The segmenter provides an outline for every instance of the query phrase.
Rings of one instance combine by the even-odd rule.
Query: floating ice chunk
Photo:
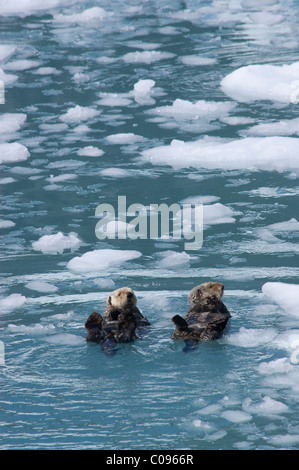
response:
[[[292,63],[294,64],[278,66],[265,64],[261,65],[251,65],[242,67],[227,75],[221,82],[221,87],[225,94],[237,101],[244,102],[248,102],[256,100],[267,100],[276,101],[284,103],[291,103],[296,93],[296,82],[298,86],[299,68],[299,62]]]
[[[283,222],[275,223],[267,226],[267,228],[274,232],[295,231],[299,231],[299,223],[295,218],[291,218],[290,220]]]
[[[173,269],[177,269],[188,268],[189,266],[190,260],[191,258],[189,254],[185,252],[179,253],[181,252],[176,252],[169,250],[163,253],[159,253],[155,256],[157,256],[159,260],[157,264],[159,268]]]
[[[176,55],[172,53],[152,50],[148,51],[139,52],[139,51],[125,54],[123,57],[124,62],[129,63],[143,63],[150,64],[159,61],[172,58]]]
[[[155,81],[150,79],[146,79],[144,80],[140,80],[136,83],[134,84],[134,88],[132,93],[134,97],[134,100],[139,104],[147,105],[150,104],[154,104],[155,102],[151,95],[152,95],[152,89],[153,89],[155,85]]]
[[[33,74],[34,73],[38,75],[57,75],[61,73],[62,72],[58,70],[54,67],[39,67],[38,69],[34,70]]]
[[[53,293],[57,291],[58,289],[56,286],[47,282],[38,280],[34,281],[34,280],[29,282],[24,286],[27,288],[38,292],[47,293]]]
[[[125,145],[132,144],[140,142],[144,142],[146,140],[143,136],[137,135],[133,133],[121,133],[117,134],[113,134],[106,137],[106,141],[110,144],[114,144]]]
[[[155,165],[169,165],[176,169],[192,167],[196,169],[204,168],[211,169],[215,169],[219,168],[228,170],[239,169],[245,169],[275,171],[283,171],[299,168],[299,139],[290,137],[269,137],[259,138],[250,137],[238,140],[228,141],[224,139],[202,139],[195,141],[185,142],[177,140],[173,140],[170,145],[159,146],[154,148],[142,151],[141,155],[143,160],[148,161]]]
[[[10,45],[5,45],[1,44],[0,47],[0,60],[1,62],[5,60],[11,56],[12,55],[13,55],[16,50],[16,46]],[[1,2],[0,4],[0,15],[1,13]]]
[[[3,177],[5,178],[0,178],[0,185],[8,184],[12,183],[16,181],[14,178],[10,177]]]
[[[237,333],[229,334],[223,340],[228,343],[233,345],[247,348],[256,347],[262,346],[270,342],[277,336],[277,332],[274,328],[254,329],[246,329],[245,327],[241,327]]]
[[[100,114],[100,111],[96,110],[93,108],[76,105],[75,107],[69,109],[66,113],[61,116],[60,117],[61,120],[67,123],[77,123],[91,119]]]
[[[295,317],[299,318],[299,307],[298,303],[299,293],[299,285],[283,283],[281,282],[266,282],[262,287],[263,293],[280,305],[286,312]]]
[[[12,133],[17,131],[22,127],[26,120],[27,116],[26,114],[20,113],[5,113],[0,116],[0,134],[7,134]]]
[[[151,50],[156,49],[162,45],[159,43],[142,42],[137,40],[135,41],[130,41],[126,43],[126,47],[127,46],[138,49],[147,50]]]
[[[298,445],[299,441],[299,434],[282,434],[284,435],[279,434],[279,435],[272,436],[267,438],[268,442],[269,442],[274,445],[278,446],[282,446],[284,448],[287,446],[291,446]]]
[[[45,337],[45,341],[51,344],[62,345],[73,346],[77,346],[81,344],[85,343],[85,338],[73,334],[67,333],[60,333],[62,334],[57,334]]]
[[[100,93],[100,98],[101,98],[97,103],[103,106],[118,107],[122,107],[130,105],[132,103],[131,99],[128,98],[128,94],[114,93]]]
[[[51,174],[49,178],[45,179],[52,184],[53,184],[66,181],[72,180],[77,178],[77,175],[75,174],[70,174],[64,173],[66,174],[59,175],[55,177],[52,175]]]
[[[210,196],[206,195],[208,196],[191,196],[184,199],[180,201],[180,204],[193,204],[191,205],[200,204],[210,204],[214,202],[217,202],[220,198],[217,196]]]
[[[216,63],[217,63],[217,59],[213,58],[203,57],[205,56],[189,55],[185,55],[187,56],[182,56],[180,59],[185,65],[198,66],[212,65]]]
[[[9,331],[17,334],[22,333],[20,334],[38,335],[42,335],[55,332],[55,326],[51,324],[47,325],[37,324],[28,326],[23,324],[19,325],[10,324],[9,323],[8,328]]]
[[[231,422],[237,423],[246,422],[250,421],[252,419],[252,415],[246,412],[239,410],[225,410],[221,415],[223,418]]]
[[[204,119],[210,121],[224,117],[235,108],[236,104],[228,101],[224,102],[220,102],[201,100],[194,103],[186,100],[176,99],[171,106],[166,106],[158,107],[150,111],[156,114],[167,118],[171,118],[177,121],[192,120]]]
[[[0,229],[3,228],[10,228],[16,225],[15,224],[13,221],[9,220],[0,219]]]
[[[107,13],[103,8],[99,7],[94,7],[87,9],[80,13],[78,13],[67,15],[60,14],[54,15],[54,22],[61,23],[89,23],[95,21],[103,20],[108,14],[109,16],[113,13]]]
[[[87,146],[77,151],[78,155],[82,156],[99,157],[103,155],[104,153],[104,151],[96,147],[92,146]]]
[[[95,59],[99,64],[108,64],[116,62],[117,59],[116,59],[112,57],[105,56],[101,56]]]
[[[221,224],[226,223],[234,223],[235,221],[234,215],[234,211],[228,207],[220,203],[214,203],[216,204],[204,205],[203,208],[203,220],[204,224],[209,225]]]
[[[0,67],[0,78],[1,82],[2,82],[6,85],[10,85],[17,81],[18,80],[18,76],[13,74],[6,74]]]
[[[21,71],[40,66],[41,62],[34,60],[21,59],[19,60],[12,61],[7,64],[4,66],[5,70],[17,71]]]
[[[251,398],[246,398],[243,403],[243,408],[245,412],[250,413],[261,415],[274,415],[284,413],[289,411],[288,406],[283,403],[273,399],[268,396],[264,396],[261,402],[254,403]]]
[[[71,0],[46,0],[42,2],[39,0],[9,0],[9,2],[5,0],[0,0],[0,16],[18,16],[23,17],[34,14],[39,13],[50,10],[56,7],[69,4]]]
[[[30,155],[28,150],[24,145],[17,143],[1,143],[0,146],[0,164],[3,163],[12,163],[27,160]]]
[[[58,234],[50,235],[46,235],[42,236],[39,240],[32,243],[33,250],[40,251],[45,254],[61,254],[65,250],[69,249],[72,251],[78,249],[81,244],[81,242],[76,233],[72,232],[66,236],[61,232],[56,233]]]
[[[132,172],[128,170],[120,168],[116,168],[112,167],[111,168],[107,168],[100,171],[100,175],[105,176],[103,177],[121,178],[132,177]]]
[[[299,135],[299,118],[294,118],[296,119],[275,122],[271,123],[265,123],[259,124],[248,129],[246,131],[247,134],[261,136],[275,136],[279,135],[281,136],[285,135],[288,136],[295,135]]]
[[[112,279],[106,278],[97,278],[97,279],[93,281],[96,286],[102,289],[114,289],[116,288],[116,284],[115,283]]]
[[[7,297],[4,298],[0,298],[0,313],[7,313],[13,311],[14,309],[21,308],[24,304],[26,300],[26,297],[20,294],[12,294]]]
[[[138,258],[143,255],[139,252],[134,250],[124,250],[101,249],[87,252],[81,256],[76,257],[70,260],[66,267],[72,272],[79,273],[100,272],[119,265],[131,260]]]

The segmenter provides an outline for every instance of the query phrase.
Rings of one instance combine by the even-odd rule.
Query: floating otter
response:
[[[181,339],[186,341],[187,350],[196,347],[200,341],[214,340],[221,337],[231,316],[226,307],[221,300],[224,290],[224,286],[220,283],[212,282],[208,282],[195,287],[191,290],[188,297],[189,303],[189,309],[184,319],[179,315],[175,315],[172,320],[176,327],[171,337],[173,339]]]
[[[93,312],[86,321],[85,326],[88,334],[86,340],[90,342],[100,343],[105,353],[112,353],[117,343],[122,343],[134,341],[137,337],[136,330],[140,327],[147,326],[150,324],[146,318],[140,312],[136,305],[137,299],[132,289],[125,287],[113,291],[108,297],[107,304],[103,316],[97,312]]]

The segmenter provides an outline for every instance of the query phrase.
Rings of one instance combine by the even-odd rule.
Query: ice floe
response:
[[[104,151],[96,147],[92,146],[87,146],[85,147],[84,147],[77,152],[79,156],[100,157],[104,154]]]
[[[30,155],[30,154],[27,148],[23,145],[19,143],[15,142],[13,143],[0,143],[0,164],[3,163],[12,163],[27,160]]]
[[[261,123],[254,126],[246,130],[246,134],[260,136],[284,136],[299,135],[299,118],[293,118],[295,119],[274,122],[268,123]]]
[[[52,9],[61,6],[67,5],[71,3],[71,0],[46,0],[42,2],[39,0],[11,0],[8,2],[5,0],[0,0],[0,16],[16,16],[25,17],[30,15],[35,14],[41,13]]]
[[[200,132],[205,132],[209,130],[214,130],[219,124],[215,128],[215,121],[225,119],[236,106],[235,102],[225,101],[212,101],[200,100],[193,103],[187,100],[176,99],[172,105],[162,106],[149,110],[148,113],[156,116],[156,119],[152,119],[152,121],[157,122],[159,126],[166,128],[177,128],[197,133]]]
[[[58,289],[56,286],[45,281],[39,280],[31,280],[33,281],[29,281],[25,286],[28,289],[43,293],[53,293],[57,291]]]
[[[203,168],[207,169],[242,170],[253,170],[284,171],[299,168],[299,139],[290,137],[266,137],[262,138],[248,137],[241,139],[229,141],[224,139],[204,138],[195,141],[185,142],[178,140],[172,140],[171,145],[165,145],[145,150],[141,152],[141,159],[156,165],[167,165],[171,166],[175,169],[179,169],[191,167],[198,169]]]
[[[87,252],[81,256],[76,257],[72,259],[68,262],[67,267],[69,270],[75,273],[82,273],[99,272],[124,263],[129,260],[133,260],[143,255],[135,250],[124,250],[102,249]]]
[[[19,130],[24,124],[26,120],[27,116],[26,114],[22,113],[5,113],[0,116],[0,134],[8,134],[13,133]]]
[[[87,9],[80,13],[66,14],[58,14],[54,15],[54,22],[61,23],[75,23],[79,24],[83,23],[83,24],[92,22],[102,20],[108,16],[111,16],[111,13],[109,13],[101,7],[93,7],[88,9]]]
[[[133,133],[119,133],[117,134],[113,134],[106,137],[105,140],[110,144],[114,144],[125,145],[137,143],[146,141],[146,140],[143,136],[137,135]]]
[[[183,64],[193,66],[200,66],[213,65],[217,63],[217,59],[203,56],[191,55],[185,55],[187,56],[182,56],[180,59]]]
[[[0,229],[5,228],[10,228],[15,226],[16,225],[14,221],[8,220],[0,219]]]
[[[0,47],[0,60],[1,62],[7,59],[11,56],[13,55],[16,50],[16,46],[10,45],[1,44]],[[0,15],[1,13],[1,2],[0,4]]]
[[[26,301],[26,297],[20,294],[15,293],[15,294],[8,295],[10,296],[0,298],[0,313],[8,313],[14,310],[22,307]]]
[[[142,63],[149,64],[167,59],[174,58],[175,54],[168,52],[164,51],[148,50],[150,51],[145,51],[139,52],[141,51],[132,52],[128,53],[123,56],[123,61],[127,63]]]
[[[299,285],[295,284],[291,284],[280,282],[266,282],[262,287],[263,293],[280,305],[285,312],[295,317],[299,318],[299,307],[298,303],[299,293]]]
[[[80,247],[81,241],[78,237],[76,233],[72,232],[66,236],[61,231],[56,234],[50,235],[46,235],[42,236],[39,240],[32,243],[32,246],[35,251],[40,251],[45,254],[60,254],[64,251],[69,249],[72,251],[74,251]]]
[[[60,117],[61,120],[67,123],[75,124],[84,121],[91,119],[100,114],[100,111],[90,107],[85,107],[77,105],[76,106],[69,109],[66,113],[61,116]]]
[[[295,62],[289,65],[287,64],[281,66],[268,64],[256,65],[248,65],[235,70],[222,79],[221,83],[221,87],[224,93],[234,100],[242,102],[248,102],[258,100],[267,100],[280,102],[289,104],[298,99],[299,91],[299,62]]]

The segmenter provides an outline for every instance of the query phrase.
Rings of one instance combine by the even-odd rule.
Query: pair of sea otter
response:
[[[231,316],[226,307],[221,300],[224,290],[222,283],[208,282],[193,288],[189,294],[189,309],[184,319],[179,315],[175,315],[172,320],[176,327],[170,338],[185,340],[187,348],[193,348],[197,346],[200,341],[204,341],[217,339],[221,337]],[[107,299],[107,306],[103,316],[96,312],[91,314],[85,324],[87,332],[87,341],[100,343],[106,352],[118,343],[129,342],[133,341],[137,337],[136,332],[141,328],[150,325],[149,321],[143,316],[136,305],[138,300],[131,288],[123,287],[112,292]]]

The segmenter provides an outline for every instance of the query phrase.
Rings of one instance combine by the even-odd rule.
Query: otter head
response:
[[[132,289],[127,287],[122,287],[112,292],[109,296],[107,300],[107,307],[112,307],[120,309],[127,309],[136,306],[137,300],[137,299]]]
[[[203,303],[208,299],[214,298],[215,299],[220,300],[222,296],[224,291],[224,287],[221,283],[213,282],[207,282],[195,287],[190,291],[189,296],[189,301],[190,307],[196,306]]]

